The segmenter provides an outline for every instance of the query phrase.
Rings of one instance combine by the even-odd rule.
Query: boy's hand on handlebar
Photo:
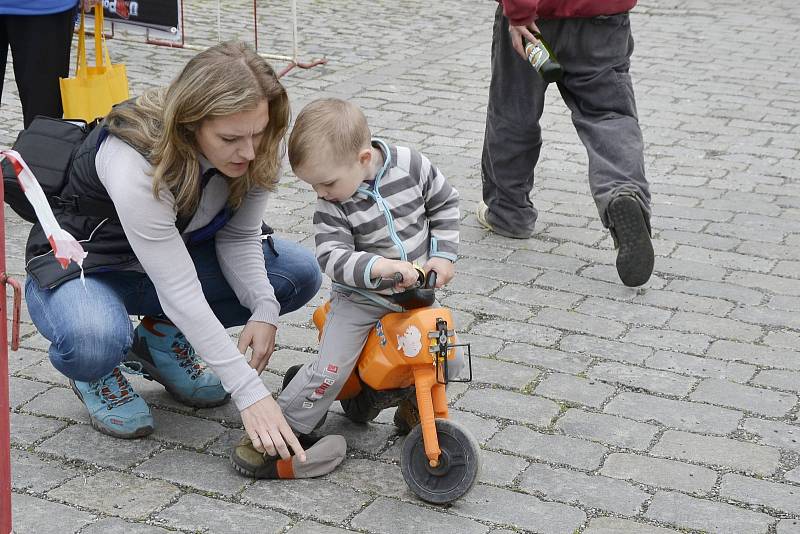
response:
[[[454,277],[455,271],[453,262],[444,258],[438,257],[431,257],[426,263],[423,268],[426,274],[431,271],[435,271],[437,273],[436,288],[442,287],[445,285]]]
[[[249,363],[260,375],[267,365],[275,347],[275,339],[277,327],[271,324],[257,321],[248,321],[241,333],[239,337],[238,348],[241,353],[245,354],[249,346],[253,350]]]
[[[402,274],[402,281],[394,286],[396,290],[402,290],[414,286],[417,282],[419,278],[419,274],[415,267],[410,262],[399,260],[393,260],[385,258],[379,258],[373,265],[370,273],[372,278],[384,278],[391,279],[397,273]]]
[[[278,404],[271,396],[267,396],[241,411],[241,416],[245,429],[253,444],[254,448],[260,452],[264,452],[272,456],[279,455],[285,459],[291,457],[290,448],[302,463],[306,461],[306,455],[296,436],[286,421]]]

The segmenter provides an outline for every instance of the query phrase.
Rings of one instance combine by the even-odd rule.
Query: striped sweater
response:
[[[458,193],[424,155],[410,148],[388,145],[380,139],[373,139],[373,145],[383,150],[384,164],[373,181],[363,183],[352,197],[339,203],[318,199],[314,217],[316,256],[323,271],[336,283],[355,288],[374,289],[380,280],[370,278],[371,266],[381,257],[424,264],[432,256],[442,257],[456,262],[459,237],[459,220]]]

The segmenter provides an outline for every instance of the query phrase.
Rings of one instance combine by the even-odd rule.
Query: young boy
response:
[[[309,104],[299,114],[289,140],[289,161],[297,177],[311,186],[319,196],[314,217],[316,255],[322,269],[332,280],[331,305],[320,342],[317,359],[299,369],[277,399],[291,428],[300,433],[310,433],[323,418],[352,371],[369,333],[379,319],[392,310],[392,294],[415,284],[419,275],[413,264],[421,265],[425,271],[436,270],[438,288],[453,278],[459,238],[458,194],[425,156],[410,148],[389,145],[379,139],[372,139],[364,113],[354,104],[336,99],[322,99]],[[413,401],[409,400],[396,412],[395,423],[406,433],[414,423]],[[380,279],[391,279],[396,272],[404,277],[393,289],[377,290]],[[464,360],[458,357],[450,363],[452,376],[457,376]]]

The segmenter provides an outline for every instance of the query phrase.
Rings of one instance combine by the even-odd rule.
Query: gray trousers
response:
[[[345,293],[334,290],[331,295],[331,304],[320,341],[317,360],[304,365],[278,397],[277,401],[287,421],[294,430],[301,433],[311,433],[336,398],[353,370],[370,332],[380,318],[391,311],[358,293]],[[456,350],[456,358],[448,363],[449,375],[456,378],[465,365],[461,350]],[[388,339],[388,343],[396,343],[397,339]]]
[[[604,226],[609,227],[606,212],[610,200],[623,192],[637,197],[648,219],[650,196],[644,170],[643,143],[629,70],[633,46],[628,13],[613,16],[589,18],[540,20],[536,23],[564,70],[563,79],[556,84],[565,103],[571,111],[573,124],[587,151],[589,186]],[[491,62],[492,70],[482,162],[483,201],[489,206],[488,221],[499,234],[525,238],[532,234],[538,214],[530,198],[534,183],[534,170],[540,154],[542,136],[539,121],[543,112],[546,84],[529,63],[520,57],[512,47],[507,20],[499,5],[494,24]]]

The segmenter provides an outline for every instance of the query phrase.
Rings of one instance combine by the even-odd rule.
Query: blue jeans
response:
[[[80,381],[90,381],[102,377],[120,364],[132,344],[133,330],[129,315],[158,315],[163,314],[153,283],[144,273],[124,271],[89,274],[85,278],[85,289],[80,279],[72,279],[52,289],[41,289],[30,277],[26,280],[25,293],[30,315],[39,332],[51,342],[49,357],[55,368],[68,377]],[[283,314],[296,310],[309,301],[317,292],[321,284],[321,274],[313,253],[297,243],[282,239],[273,239],[276,255],[265,241],[263,246],[268,277]],[[221,323],[227,328],[246,324],[252,311],[242,306],[225,279],[217,261],[214,240],[189,248],[206,300]]]

